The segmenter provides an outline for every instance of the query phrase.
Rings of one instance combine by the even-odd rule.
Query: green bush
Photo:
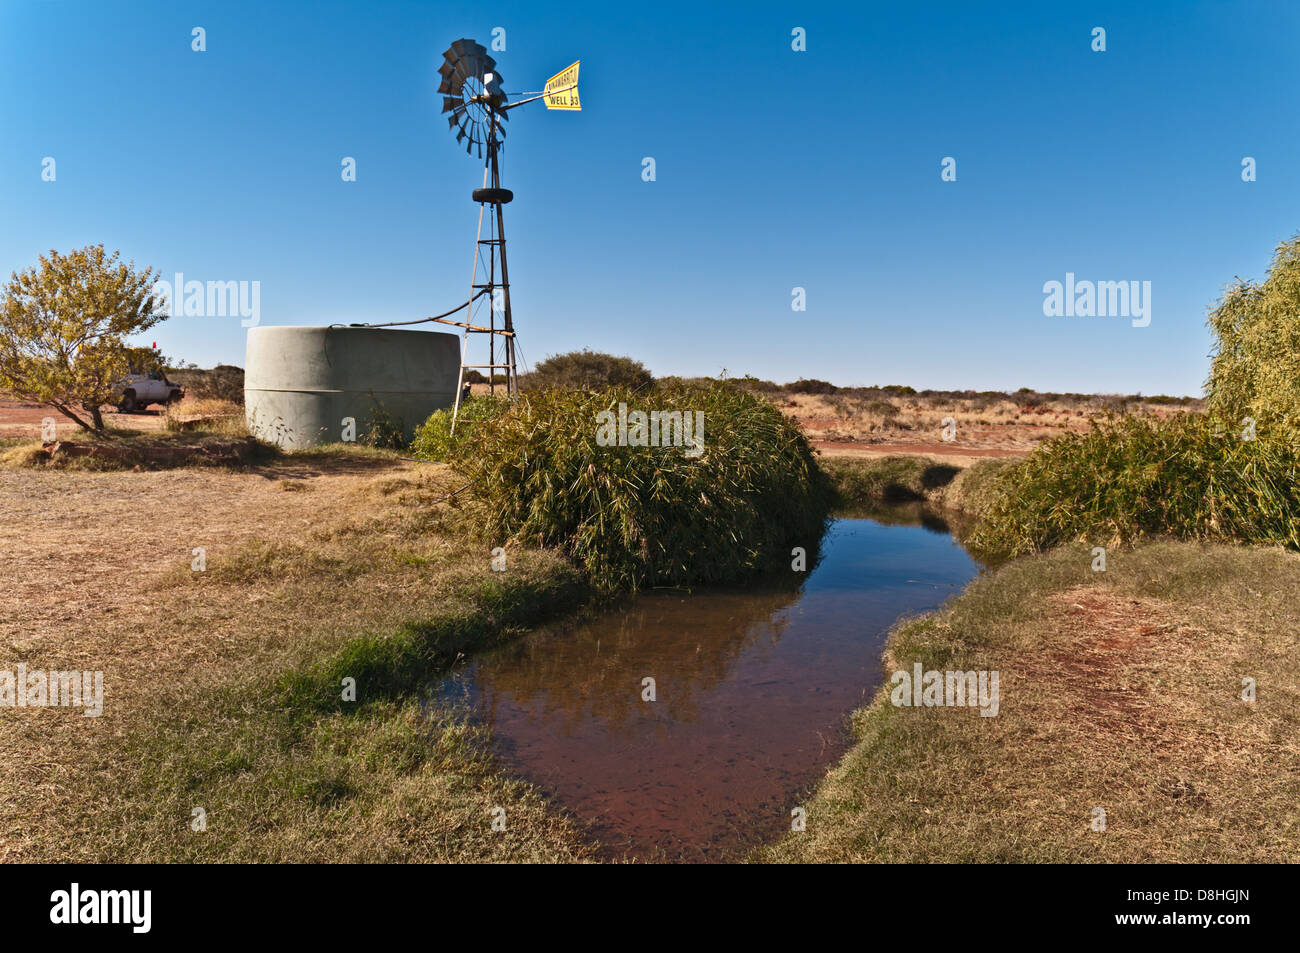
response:
[[[457,446],[471,440],[484,421],[494,418],[510,405],[504,396],[481,395],[471,397],[462,403],[454,435],[452,429],[453,408],[435,411],[414,433],[410,448],[412,455],[420,459],[442,462],[449,462],[454,458]]]
[[[973,548],[990,555],[1017,555],[1072,541],[1129,543],[1144,534],[1274,544],[1300,548],[1300,484],[1296,480],[1300,449],[1277,432],[1259,431],[1252,441],[1214,417],[1188,413],[1164,420],[1130,417],[1095,420],[1089,431],[1048,440],[1027,458],[997,473],[995,500],[968,542]]]
[[[486,538],[496,546],[510,540],[560,548],[584,567],[594,586],[609,590],[647,586],[731,582],[770,567],[789,564],[791,547],[799,544],[811,552],[823,530],[832,494],[801,431],[768,401],[733,384],[719,381],[705,385],[667,385],[646,396],[623,386],[597,392],[556,390],[524,394],[505,412],[481,424],[473,440],[454,443],[454,465],[474,482],[476,498],[469,511]],[[629,410],[704,413],[702,452],[690,457],[682,446],[600,446],[597,437],[601,412],[617,413],[622,402]]]
[[[1237,281],[1209,316],[1209,324],[1218,339],[1207,387],[1209,409],[1235,422],[1250,415],[1262,429],[1286,431],[1293,437],[1300,437],[1300,236],[1278,246],[1266,280],[1261,283]]]
[[[653,375],[640,363],[634,359],[585,350],[551,356],[540,362],[532,372],[520,377],[520,390],[535,391],[552,388],[593,390],[613,386],[647,389],[654,383]]]

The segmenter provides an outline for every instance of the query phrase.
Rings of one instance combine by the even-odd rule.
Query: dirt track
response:
[[[71,420],[49,406],[11,401],[0,401],[0,437],[25,437],[36,438],[42,436],[42,421],[48,417],[55,421],[57,438],[66,439],[79,432],[84,432]],[[101,409],[107,426],[143,431],[163,431],[165,418],[162,408],[153,407],[148,410],[130,414],[119,413],[116,408],[107,405]]]

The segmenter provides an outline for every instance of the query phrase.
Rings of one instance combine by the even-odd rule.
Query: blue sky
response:
[[[506,30],[506,50],[495,54],[507,90],[530,90],[580,58],[582,113],[547,112],[539,102],[514,111],[503,160],[513,304],[522,353],[530,362],[581,346],[635,356],[659,374],[735,374],[943,388],[1199,393],[1209,361],[1205,311],[1235,275],[1262,279],[1276,243],[1300,231],[1300,4],[1287,2],[1073,3],[488,3],[0,2],[0,275],[34,264],[39,252],[101,242],[169,278],[260,282],[263,325],[406,320],[444,311],[468,295],[481,165],[457,148],[440,114],[436,69],[450,40]],[[1151,325],[1136,329],[1127,318],[1044,317],[1043,282],[1077,279],[1152,282]],[[173,317],[149,334],[167,354],[203,365],[243,362],[245,331],[237,317]],[[341,157],[356,157],[357,182],[341,181]],[[1242,157],[1257,159],[1257,182],[1241,181]],[[943,157],[957,159],[957,181],[940,181]],[[206,29],[207,52],[191,51],[192,27]],[[1091,50],[1093,26],[1106,28],[1106,53]],[[807,311],[791,311],[792,288],[806,288]],[[791,50],[792,28],[806,29],[807,51]],[[57,180],[41,181],[45,156],[56,159]],[[656,181],[641,179],[645,156],[655,157]]]

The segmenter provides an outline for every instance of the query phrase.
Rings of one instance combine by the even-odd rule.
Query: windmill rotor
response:
[[[494,141],[499,146],[506,135],[503,121],[508,119],[506,108],[507,95],[501,87],[501,78],[494,59],[482,45],[471,39],[460,39],[453,42],[444,54],[444,61],[438,71],[442,79],[437,91],[443,95],[442,113],[447,115],[449,130],[455,131],[457,144],[464,142],[467,153],[483,158],[485,146]]]

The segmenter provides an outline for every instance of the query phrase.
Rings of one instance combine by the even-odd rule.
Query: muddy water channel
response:
[[[797,583],[740,590],[651,591],[589,623],[542,631],[460,669],[438,687],[439,696],[459,699],[492,727],[505,767],[537,784],[584,823],[611,858],[696,861],[730,860],[789,829],[791,810],[848,745],[846,715],[869,699],[882,680],[881,652],[887,631],[900,616],[936,608],[980,569],[934,516],[896,511],[882,519],[835,519],[822,543],[820,562]],[[644,700],[646,678],[654,678],[654,701]]]

